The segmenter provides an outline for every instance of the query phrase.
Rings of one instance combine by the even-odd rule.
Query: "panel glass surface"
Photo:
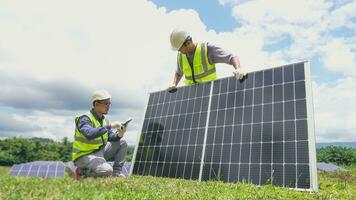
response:
[[[65,166],[63,162],[55,161],[37,161],[33,162],[20,164],[15,165],[11,168],[10,175],[19,176],[27,176],[48,177],[64,177],[65,173]]]
[[[300,188],[310,188],[308,137],[304,72],[304,63],[295,64],[251,73],[250,72],[244,81],[237,81],[234,77],[230,77],[214,81],[206,144],[202,180],[220,180],[228,182],[249,182],[260,185],[270,183],[281,186]]]
[[[173,93],[169,93],[165,91],[161,91],[150,94],[142,129],[142,133],[140,138],[133,170],[134,174],[177,178],[194,179],[198,179],[203,148],[205,128],[207,119],[210,89],[211,83],[202,84],[179,88],[177,92]]]
[[[311,189],[311,162],[309,156],[311,151],[309,148],[310,140],[308,131],[307,100],[305,73],[305,63],[301,62],[265,70],[248,73],[247,77],[242,81],[237,80],[233,77],[219,79],[209,83],[180,87],[177,92],[173,93],[162,91],[151,93],[145,113],[142,131],[138,145],[132,174],[177,178],[211,180],[220,180],[226,182],[248,182],[259,185],[270,184],[286,187],[307,189]]]

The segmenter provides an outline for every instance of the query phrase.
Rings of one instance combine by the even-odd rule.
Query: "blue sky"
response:
[[[239,25],[237,21],[233,18],[232,13],[231,6],[227,5],[222,5],[216,0],[196,0],[192,1],[188,0],[152,0],[157,6],[161,6],[166,8],[168,12],[173,10],[184,9],[192,9],[199,13],[199,17],[204,23],[208,29],[213,29],[220,32],[227,32],[231,31]]]
[[[168,1],[162,0],[152,0],[157,6],[166,8],[168,12],[170,11],[182,9],[193,9],[198,13],[200,18],[205,25],[207,30],[212,29],[218,32],[230,32],[241,27],[241,23],[233,17],[232,11],[232,7],[238,4],[235,2],[247,2],[245,1],[233,1],[203,0],[190,1],[186,0],[172,0]],[[336,78],[343,78],[342,73],[333,73],[323,68],[320,56],[316,55],[309,59],[312,66],[312,74],[318,74],[318,76],[314,76],[313,80],[317,82],[332,82]],[[274,43],[264,45],[263,50],[270,52],[277,51],[283,49],[289,49],[294,39],[288,34],[284,34]],[[354,37],[356,33],[355,30],[350,28],[341,26],[339,28],[331,30],[330,33],[321,33],[324,34],[329,34],[333,37],[342,38],[349,38]],[[344,0],[335,2],[330,6],[329,11],[331,12],[353,1]],[[351,18],[352,22],[356,23],[356,18]],[[353,49],[354,53],[356,50]]]
[[[312,69],[313,95],[315,116],[315,130],[317,142],[356,141],[356,91],[356,0],[329,1],[325,0],[300,0],[296,1],[274,0],[168,0],[137,0],[123,1],[109,0],[102,2],[80,0],[76,1],[66,0],[59,1],[35,0],[28,2],[16,0],[0,1],[0,79],[0,138],[16,136],[27,137],[44,137],[60,140],[64,137],[73,138],[74,116],[86,112],[90,107],[90,97],[93,90],[106,88],[113,96],[111,109],[108,118],[114,121],[123,121],[130,117],[134,118],[126,135],[129,144],[135,144],[141,125],[142,117],[149,92],[165,89],[171,83],[176,66],[176,52],[170,51],[169,34],[175,27],[183,27],[190,31],[195,41],[209,41],[239,56],[242,66],[247,72],[309,59]],[[219,77],[232,76],[233,67],[218,63],[217,68]]]

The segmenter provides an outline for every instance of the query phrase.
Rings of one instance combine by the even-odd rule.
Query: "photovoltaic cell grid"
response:
[[[260,185],[271,183],[275,185],[297,188],[310,188],[308,136],[304,63],[297,64],[251,73],[249,73],[244,82],[237,81],[232,77],[214,81],[206,145],[202,180],[222,180],[228,182],[245,181]]]
[[[65,167],[64,163],[63,162],[55,161],[37,161],[33,162],[20,164],[16,164],[11,168],[10,175],[19,176],[26,176],[49,177],[64,177]]]
[[[245,80],[241,82],[232,77],[217,80],[211,83],[180,88],[176,94],[171,94],[164,91],[151,94],[144,121],[143,129],[138,148],[133,170],[135,174],[207,180],[222,180],[228,182],[249,182],[260,185],[269,183],[287,187],[317,190],[316,174],[312,176],[316,163],[310,161],[315,160],[315,146],[312,116],[310,120],[312,125],[308,124],[307,103],[312,100],[308,95],[306,85],[307,85],[306,74],[310,77],[303,62],[261,71],[249,73]],[[195,109],[194,99],[205,98],[204,105],[208,105],[210,100],[210,107],[204,106]],[[199,122],[198,133],[207,135],[196,137],[192,127]],[[167,121],[171,124],[148,128],[148,124],[161,124]],[[197,118],[194,114],[207,112],[209,117]],[[158,135],[165,135],[167,142],[162,145]],[[169,111],[170,106],[184,108],[183,110]],[[186,111],[193,111],[193,114],[188,116]],[[202,156],[204,156],[204,162],[199,166]],[[199,93],[199,87],[206,89]],[[189,170],[192,164],[194,170]],[[210,95],[208,89],[212,90]],[[309,111],[311,116],[313,111]],[[197,170],[201,167],[202,171]]]
[[[207,119],[209,98],[211,83],[181,87],[176,93],[169,93],[165,91],[156,92],[150,94],[143,125],[142,132],[138,146],[133,170],[133,174],[159,176],[177,178],[198,179],[199,175],[202,153],[206,123]]]

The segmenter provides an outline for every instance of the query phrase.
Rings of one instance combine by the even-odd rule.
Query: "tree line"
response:
[[[28,162],[41,160],[42,161],[62,161],[64,162],[71,161],[72,142],[70,142],[66,136],[60,142],[54,141],[50,139],[44,138],[29,138],[31,139],[12,137],[14,138],[9,138],[0,140],[0,166],[10,166],[14,164],[24,163]],[[126,159],[130,161],[132,157],[133,151],[133,147],[129,146],[128,150],[128,154]]]
[[[50,139],[36,138],[24,139],[26,138],[17,138],[17,137],[0,140],[0,165],[4,165],[7,166],[20,163],[24,163],[39,160],[47,161],[48,160],[65,161],[63,162],[69,161],[71,157],[71,153],[72,143],[68,141],[68,137],[64,137],[61,142],[56,142]]]
[[[317,158],[318,162],[335,163],[333,164],[344,165],[351,165],[356,164],[356,149],[354,148],[350,148],[338,146],[328,146],[318,149],[317,150]]]

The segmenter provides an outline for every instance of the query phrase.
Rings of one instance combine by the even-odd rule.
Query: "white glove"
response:
[[[116,121],[112,123],[111,124],[111,128],[116,129],[118,129],[121,125],[121,123],[117,121]]]
[[[177,89],[177,87],[173,84],[167,88],[167,91],[171,93],[175,92]]]
[[[239,69],[236,69],[233,73],[236,79],[238,80],[242,80],[246,74],[241,68],[237,68]]]
[[[116,133],[119,138],[120,136],[120,138],[124,136],[124,134],[126,131],[126,126],[121,124],[120,125],[117,129]]]

